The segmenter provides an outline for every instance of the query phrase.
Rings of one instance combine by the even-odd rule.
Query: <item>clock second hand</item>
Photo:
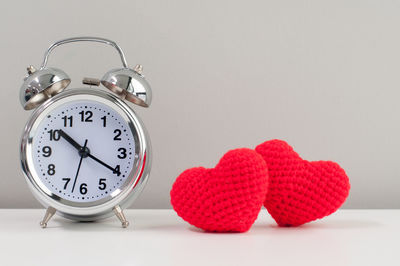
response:
[[[75,177],[71,193],[73,193],[79,173],[83,158],[84,158],[84,154],[83,153],[80,155],[80,159],[77,171]],[[85,149],[88,141],[86,138],[83,148],[84,149]]]

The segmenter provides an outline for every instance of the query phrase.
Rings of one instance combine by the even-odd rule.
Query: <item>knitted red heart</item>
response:
[[[255,150],[262,155],[268,166],[269,174],[269,190],[264,205],[275,220],[279,226],[298,226],[303,224],[323,217],[329,215],[337,210],[345,201],[349,193],[350,187],[349,180],[345,172],[337,163],[329,161],[320,161],[310,162],[302,159],[286,142],[279,140],[271,140],[257,146]]]
[[[256,219],[265,199],[268,183],[268,173],[265,161],[258,153],[250,149],[245,148],[229,151],[223,156],[215,168],[207,169],[202,167],[192,168],[185,171],[179,175],[174,184],[170,193],[172,206],[179,216],[191,224],[206,231],[221,232],[244,232],[248,230]]]

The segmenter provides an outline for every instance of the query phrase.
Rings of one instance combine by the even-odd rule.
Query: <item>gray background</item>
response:
[[[183,1],[103,1],[47,1],[7,1],[2,3],[0,21],[0,71],[2,79],[2,101],[0,112],[1,129],[0,178],[0,208],[40,207],[28,189],[20,169],[18,145],[22,129],[30,114],[21,108],[18,97],[27,64],[40,65],[45,50],[52,42],[67,37],[85,35],[101,36],[115,40],[124,49],[129,64],[143,63],[145,74],[153,88],[154,100],[150,109],[134,107],[144,121],[150,133],[154,150],[154,164],[148,186],[133,207],[142,208],[169,208],[169,191],[176,176],[185,168],[201,165],[211,168],[227,150],[239,147],[253,147],[266,140],[276,138],[287,140],[306,160],[327,159],[338,161],[349,175],[352,187],[346,208],[400,208],[399,120],[400,71],[400,4],[396,1],[296,1]],[[73,80],[70,88],[78,87],[83,76],[100,77],[109,69],[120,66],[119,58],[112,48],[98,44],[72,44],[55,49],[48,64],[64,69]]]

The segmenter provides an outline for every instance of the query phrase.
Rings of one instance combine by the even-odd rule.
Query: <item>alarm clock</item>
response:
[[[95,37],[77,37],[58,41],[51,45],[46,52],[41,67],[37,70],[32,66],[28,67],[28,75],[25,79],[20,91],[20,100],[24,110],[34,110],[23,131],[20,147],[20,155],[22,170],[33,195],[47,208],[45,215],[40,224],[44,228],[55,213],[70,219],[80,221],[93,221],[109,217],[115,213],[125,228],[129,225],[123,212],[141,192],[147,181],[151,165],[151,149],[149,137],[142,122],[126,101],[143,107],[149,107],[152,97],[151,88],[142,73],[142,66],[138,65],[133,69],[129,68],[122,50],[114,41]],[[123,67],[109,71],[101,79],[85,78],[82,82],[91,88],[81,88],[65,89],[71,83],[68,75],[60,69],[47,67],[48,58],[53,49],[61,45],[74,42],[95,42],[110,45],[118,51]]]

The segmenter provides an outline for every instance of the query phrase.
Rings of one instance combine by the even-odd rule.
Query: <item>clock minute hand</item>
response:
[[[94,156],[90,153],[89,152],[88,157],[89,157],[97,162],[101,164],[115,173],[119,176],[121,174],[120,171],[116,171],[115,168],[112,167],[107,164]]]
[[[66,133],[61,129],[59,131],[60,136],[62,137],[74,147],[79,151],[82,150],[83,147],[80,145]]]

